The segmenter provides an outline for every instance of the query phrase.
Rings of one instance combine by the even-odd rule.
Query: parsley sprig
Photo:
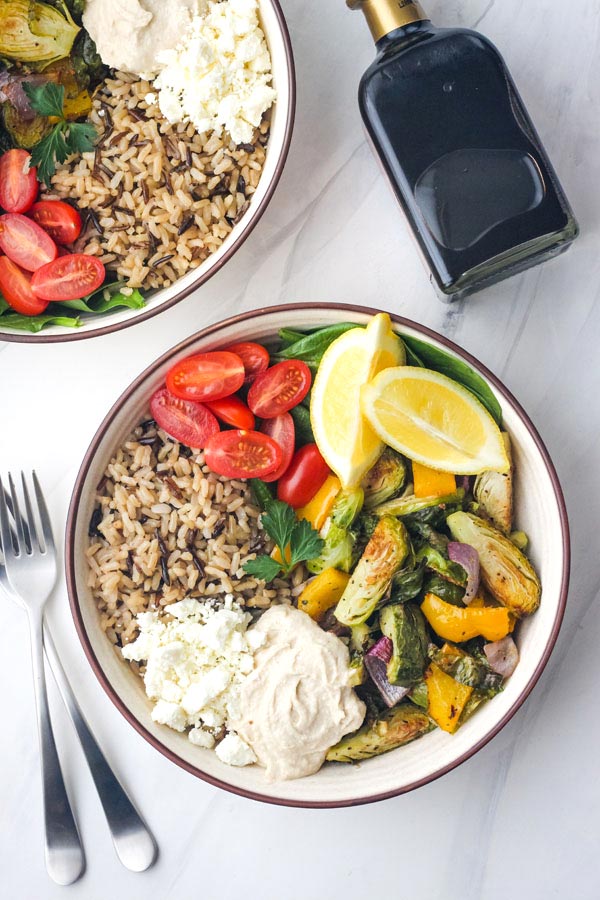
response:
[[[37,167],[38,180],[48,185],[57,165],[62,163],[70,154],[87,152],[93,149],[97,134],[95,127],[88,123],[69,122],[65,119],[63,106],[65,87],[50,81],[40,85],[23,82],[22,86],[28,98],[32,110],[41,116],[57,118],[58,121],[47,135],[31,149],[31,165]]]
[[[324,541],[307,520],[298,520],[291,506],[282,501],[274,500],[269,502],[261,520],[264,529],[277,546],[282,562],[280,562],[268,555],[260,555],[244,564],[245,571],[268,583],[281,574],[288,575],[299,562],[313,559],[321,553]]]

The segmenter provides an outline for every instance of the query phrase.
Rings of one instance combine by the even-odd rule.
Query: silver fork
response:
[[[106,817],[115,850],[122,864],[128,869],[138,872],[146,870],[156,859],[157,847],[152,835],[110,766],[89,727],[72,691],[46,622],[43,629],[45,653],[62,698],[76,730]],[[23,606],[11,587],[0,556],[0,586],[14,601]],[[4,498],[10,512],[15,511],[12,502],[0,488],[0,498]],[[24,528],[26,543],[31,546],[31,540],[26,523]],[[33,479],[37,491],[39,486],[34,472]],[[15,534],[11,527],[11,537],[14,546]]]
[[[41,529],[36,525],[25,479],[22,475],[29,544],[25,540],[25,523],[20,511],[13,479],[9,474],[9,484],[16,530],[13,541],[3,484],[0,477],[0,528],[6,573],[11,589],[19,598],[28,614],[42,773],[46,868],[51,878],[59,884],[70,884],[79,878],[85,867],[85,857],[76,824],[66,790],[55,743],[49,712],[43,658],[43,608],[55,584],[57,572],[56,555],[48,513],[37,479],[33,476]]]

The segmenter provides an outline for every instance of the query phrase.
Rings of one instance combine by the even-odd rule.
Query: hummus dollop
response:
[[[95,43],[100,57],[106,65],[123,71],[140,75],[154,75],[160,67],[156,57],[158,53],[175,47],[194,17],[206,7],[206,0],[136,0],[87,0],[82,22]]]
[[[307,614],[292,607],[276,606],[266,611],[250,631],[257,631],[264,635],[264,643],[255,654],[255,667],[242,684],[238,718],[230,725],[252,748],[269,781],[276,781],[300,778],[316,772],[324,762],[327,750],[346,734],[360,728],[367,709],[349,685],[349,653],[342,641],[334,635],[324,631]]]

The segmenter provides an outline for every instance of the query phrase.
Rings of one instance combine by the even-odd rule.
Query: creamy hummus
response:
[[[157,53],[174,48],[194,17],[205,9],[205,0],[87,0],[83,17],[84,26],[94,41],[102,61],[108,66],[132,73],[149,75],[158,72]]]
[[[299,778],[316,772],[324,762],[327,750],[346,734],[359,728],[365,716],[365,706],[349,685],[349,654],[345,645],[335,636],[322,630],[308,615],[292,607],[276,606],[266,611],[249,633],[258,632],[264,635],[264,643],[256,653],[254,671],[245,679],[241,688],[239,717],[230,724],[253,750],[260,765],[266,768],[266,780],[275,781]]]

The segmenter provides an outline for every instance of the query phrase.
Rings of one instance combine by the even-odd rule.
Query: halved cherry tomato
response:
[[[300,508],[307,505],[321,487],[329,474],[330,470],[315,444],[306,444],[296,452],[287,470],[278,482],[277,491],[278,499],[283,500],[295,509]]]
[[[59,244],[72,244],[79,236],[82,229],[82,220],[78,211],[67,203],[59,200],[42,200],[33,204],[29,212],[34,221],[39,225]]]
[[[32,278],[32,288],[36,295],[46,300],[59,302],[79,299],[88,295],[101,286],[105,277],[105,269],[103,264],[97,257],[86,254],[73,254],[61,256],[35,271]]]
[[[311,372],[307,365],[299,360],[286,360],[278,363],[256,377],[250,389],[248,396],[248,404],[251,410],[258,416],[262,418],[270,418],[288,411],[300,403],[309,391],[311,384]]]
[[[46,309],[48,301],[38,299],[31,289],[31,275],[19,267],[6,256],[0,256],[0,292],[11,307],[18,312],[24,315],[38,315]]]
[[[254,342],[240,342],[226,348],[227,350],[236,354],[242,359],[245,371],[245,378],[244,383],[249,384],[255,379],[257,375],[263,372],[268,368],[270,359],[269,354],[265,347]]]
[[[213,351],[196,355],[180,361],[169,370],[166,377],[167,387],[174,395],[184,399],[200,402],[228,397],[239,389],[244,381],[244,368],[241,358],[235,354],[227,351]]]
[[[234,395],[211,401],[206,401],[206,405],[219,419],[227,424],[239,429],[248,430],[253,430],[255,427],[255,417],[243,401]]]
[[[263,478],[276,470],[281,464],[283,454],[282,450],[276,442],[266,435],[256,431],[232,430],[214,434],[205,445],[205,459],[208,466],[213,472],[228,478]]]
[[[0,156],[0,206],[8,213],[24,213],[33,205],[38,193],[38,185],[35,167],[27,167],[31,157],[29,153],[22,149],[11,149]]]
[[[214,415],[203,404],[182,400],[173,396],[164,386],[154,393],[150,402],[151,413],[158,425],[174,438],[187,446],[199,449],[203,449],[208,439],[213,435],[219,432],[219,425]]]
[[[283,454],[282,462],[276,471],[271,474],[266,476],[262,476],[262,480],[266,482],[272,482],[280,479],[289,466],[294,455],[295,441],[295,430],[294,421],[290,413],[286,412],[278,416],[263,421],[260,427],[261,432],[265,433],[270,437],[281,447]]]
[[[29,271],[34,271],[55,259],[57,255],[57,246],[50,236],[38,225],[26,216],[19,214],[8,213],[0,216],[0,249],[14,262],[21,267]]]

